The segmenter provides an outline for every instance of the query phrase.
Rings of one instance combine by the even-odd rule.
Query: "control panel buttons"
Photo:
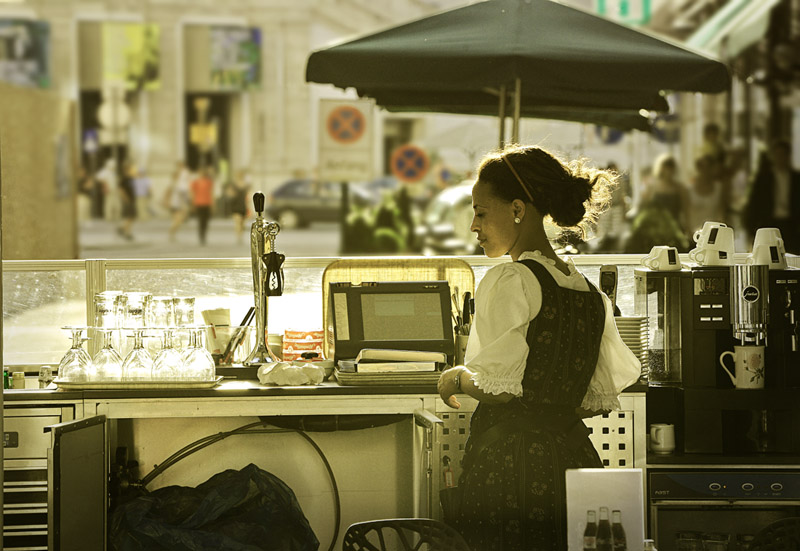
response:
[[[772,483],[770,487],[772,491],[777,492],[779,492],[783,490],[783,484],[776,482],[777,483]]]
[[[719,483],[713,482],[715,483],[710,483],[708,487],[709,489],[710,490],[715,492],[720,491],[722,487],[720,483]]]
[[[743,483],[741,487],[743,491],[748,492],[749,492],[753,491],[754,487],[755,486],[751,483]]]

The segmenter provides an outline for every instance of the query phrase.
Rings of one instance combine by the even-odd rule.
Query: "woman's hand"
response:
[[[455,394],[461,392],[461,382],[460,378],[466,369],[464,366],[459,366],[443,371],[437,384],[437,389],[440,396],[445,403],[452,408],[459,409],[461,405],[456,398]]]

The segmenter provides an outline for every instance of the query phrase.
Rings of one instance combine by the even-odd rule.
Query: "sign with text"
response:
[[[374,166],[373,155],[373,122],[374,102],[370,100],[343,100],[321,99],[319,110],[320,116],[319,145],[319,179],[330,181],[362,181],[372,179]]]

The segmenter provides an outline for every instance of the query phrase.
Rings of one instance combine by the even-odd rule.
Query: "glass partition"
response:
[[[57,366],[61,358],[70,345],[69,333],[60,328],[69,325],[86,325],[86,277],[82,262],[76,262],[72,268],[62,269],[37,269],[33,266],[28,270],[9,269],[5,265],[3,272],[3,364],[10,366],[40,365],[45,364]],[[43,267],[47,262],[37,263]]]
[[[3,365],[20,366],[57,365],[69,344],[68,334],[60,328],[66,325],[88,325],[87,300],[102,290],[146,291],[156,295],[196,297],[196,321],[202,322],[202,310],[228,307],[232,324],[239,324],[253,303],[251,264],[249,258],[231,259],[201,259],[74,261],[7,261],[3,263]],[[325,268],[337,258],[288,258],[284,266],[285,283],[284,296],[270,298],[268,332],[282,334],[285,329],[322,329],[322,278]],[[581,255],[572,257],[578,269],[597,285],[600,267],[606,263],[618,267],[618,306],[624,316],[633,316],[633,270],[644,255]],[[509,259],[490,259],[480,256],[460,257],[473,268],[476,287],[491,267]],[[797,256],[788,256],[790,266],[800,267]]]

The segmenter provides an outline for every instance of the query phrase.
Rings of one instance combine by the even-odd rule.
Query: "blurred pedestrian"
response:
[[[695,160],[695,173],[692,178],[689,190],[689,208],[687,218],[688,222],[687,231],[691,235],[697,230],[701,229],[706,221],[727,222],[727,210],[729,203],[729,195],[718,158],[710,154],[703,154]]]
[[[653,246],[660,245],[674,246],[681,251],[688,251],[687,224],[686,220],[689,204],[687,188],[677,179],[677,163],[674,157],[668,154],[664,154],[655,160],[653,171],[653,179],[647,183],[640,197],[639,203],[634,211],[630,234],[625,242],[624,253],[647,253]]]
[[[665,209],[685,232],[686,231],[689,200],[688,192],[685,185],[678,178],[678,166],[675,157],[669,154],[663,154],[654,162],[653,178],[645,188],[640,199],[643,205],[652,206],[656,205]]]
[[[769,151],[761,155],[756,173],[748,198],[748,203],[744,213],[744,220],[751,238],[755,235],[756,230],[762,227],[774,227],[780,229],[787,252],[800,253],[800,192],[800,173],[791,166],[791,143],[785,140],[776,140],[771,145]]]
[[[143,168],[135,168],[134,187],[134,191],[138,217],[143,220],[147,220],[153,215],[151,203],[151,181]]]
[[[132,230],[132,226],[137,216],[137,206],[134,185],[134,181],[137,175],[137,170],[134,162],[127,162],[124,167],[123,177],[120,182],[119,189],[120,210],[122,221],[117,230],[120,235],[126,239],[133,240]]]
[[[105,195],[103,203],[104,209],[104,219],[111,221],[117,221],[120,217],[121,204],[118,190],[119,186],[119,178],[117,164],[114,159],[109,158],[106,162],[101,170],[97,173],[96,178],[102,182]]]
[[[86,223],[90,221],[92,204],[92,190],[94,186],[94,179],[92,175],[87,172],[85,168],[81,166],[78,171],[77,186],[77,197],[76,195],[77,205],[78,219],[80,223]]]
[[[194,213],[198,220],[199,243],[204,246],[206,242],[208,225],[210,220],[214,201],[213,188],[214,190],[214,182],[211,169],[206,166],[200,170],[198,177],[192,181],[191,185],[192,205]]]
[[[183,161],[178,161],[169,187],[164,198],[164,204],[169,211],[171,216],[171,224],[169,230],[169,235],[170,241],[174,241],[177,231],[184,222],[188,215],[191,204],[190,191],[191,174]]]
[[[243,243],[244,229],[244,222],[247,216],[250,197],[250,179],[247,169],[240,169],[226,191],[230,211],[233,217],[236,240],[237,245]]]
[[[727,159],[727,154],[725,145],[722,139],[722,133],[719,125],[713,122],[704,125],[703,130],[703,139],[698,156],[710,156],[721,166],[725,166]]]

